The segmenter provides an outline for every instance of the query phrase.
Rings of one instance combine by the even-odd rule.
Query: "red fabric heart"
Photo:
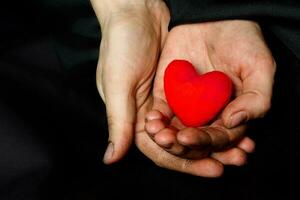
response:
[[[168,66],[164,75],[164,88],[167,101],[171,109],[184,125],[188,126],[197,127],[204,125],[211,121],[226,105],[229,101],[232,93],[232,81],[227,75],[219,71],[214,71],[199,75],[194,67],[190,62],[183,60],[173,60]]]

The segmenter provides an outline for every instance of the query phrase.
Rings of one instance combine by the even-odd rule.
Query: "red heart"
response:
[[[173,60],[168,66],[164,75],[164,87],[166,98],[171,109],[184,125],[195,127],[201,126],[206,124],[214,118],[226,105],[229,101],[232,93],[232,81],[227,75],[219,71],[214,71],[201,75],[199,75],[194,67],[190,62],[183,60]]]

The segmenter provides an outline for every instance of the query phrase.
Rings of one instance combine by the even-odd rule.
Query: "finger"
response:
[[[242,137],[244,137],[246,126],[242,125],[231,129],[227,129],[223,124],[221,119],[215,121],[211,126],[199,128],[186,128],[179,131],[177,135],[177,142],[192,149],[200,150],[198,149],[205,150],[203,149],[214,151],[219,151],[229,147],[235,144],[240,141]]]
[[[232,165],[241,166],[246,164],[247,160],[247,153],[242,150],[238,148],[234,148],[221,152],[213,153],[212,152],[211,157],[217,160],[223,164],[224,165]]]
[[[146,122],[145,127],[145,129],[150,136],[153,137],[160,131],[166,127],[166,125],[163,120],[159,119],[156,119]]]
[[[187,128],[180,130],[177,134],[176,142],[177,140],[177,146],[181,145],[186,148],[184,148],[184,154],[179,155],[174,154],[182,157],[192,159],[199,159],[208,156],[211,151],[220,151],[225,149],[236,144],[244,136],[245,128],[241,126],[231,129],[230,130],[220,125],[221,120],[218,121],[220,122],[216,121],[213,125],[215,125],[210,127],[196,128]],[[253,147],[250,140],[246,140],[241,143],[241,146],[247,150],[251,151]]]
[[[156,143],[162,148],[163,148],[171,154],[179,156],[184,155],[187,150],[188,149],[184,146],[179,144],[176,139],[176,135],[178,131],[178,130],[171,128],[164,128],[164,129],[157,133],[153,138]]]
[[[172,154],[175,155],[179,156],[184,155],[188,148],[178,143],[176,137],[178,130],[175,128],[171,127],[167,127],[165,123],[161,120],[156,119],[154,120],[148,121],[145,126],[146,131],[153,140],[155,142],[162,148]]]
[[[247,153],[253,153],[255,149],[255,142],[251,139],[248,137],[243,138],[238,144],[237,147],[241,149]]]
[[[106,107],[108,123],[109,131],[109,143],[103,159],[104,163],[109,164],[113,163],[121,159],[127,152],[130,146],[133,139],[134,122],[136,115],[135,104],[135,100],[134,95],[131,95],[130,90],[126,88],[118,88],[117,92],[106,92]]]
[[[209,134],[211,141],[212,151],[219,151],[229,147],[235,145],[244,137],[246,129],[246,125],[240,125],[236,127],[229,129],[225,127],[222,121],[223,120],[216,120],[211,126],[205,127],[200,130],[202,130]]]
[[[162,122],[158,123],[156,122],[159,120],[152,120],[152,121],[146,123],[146,130],[153,140],[155,142],[162,148],[166,151],[172,154],[183,158],[192,159],[197,159],[206,157],[209,153],[209,149],[203,149],[205,150],[198,148],[194,149],[188,148],[190,147],[185,144],[177,142],[178,132],[182,132],[177,129],[173,127],[166,127],[166,126],[162,128],[160,127],[155,130],[154,129],[159,126]],[[156,125],[152,125],[153,123],[157,123],[158,124]],[[158,131],[156,133],[156,130],[160,130]],[[149,127],[152,126],[151,128]]]
[[[152,110],[147,113],[145,119],[146,117],[146,121],[157,120],[163,119],[164,117],[162,113],[156,110]]]
[[[220,151],[232,146],[239,141],[238,146],[243,153],[245,152],[249,153],[253,152],[255,147],[255,143],[249,138],[245,138],[241,140],[240,139],[243,135],[245,128],[240,126],[230,130],[225,128],[208,127],[199,129],[193,128],[187,128],[179,131],[177,135],[177,139],[178,143],[189,148],[183,156],[190,159],[198,159],[206,157],[211,151]],[[227,164],[240,165],[239,159],[235,159],[236,163],[232,162],[231,164],[230,162],[226,163],[222,162],[223,164]],[[237,149],[233,151],[234,152],[229,151],[230,155],[237,151]],[[242,159],[244,155],[240,155],[240,159]],[[221,154],[225,156],[228,154]]]
[[[220,177],[223,173],[223,165],[218,161],[214,159],[208,158],[197,160],[190,160],[181,158],[173,155],[160,148],[157,144],[153,142],[151,138],[144,132],[136,133],[136,143],[138,147],[142,152],[159,166],[164,168],[197,176],[208,177]]]
[[[198,159],[203,158],[208,156],[210,152],[210,138],[207,133],[204,133],[195,128],[187,128],[183,130],[178,131],[178,129],[174,128],[167,127],[154,134],[152,138],[158,145],[166,151],[176,156],[189,159]],[[182,137],[181,143],[176,139]],[[198,141],[197,145],[194,141]]]
[[[269,109],[271,105],[272,88],[273,86],[275,70],[275,63],[271,56],[264,58],[256,58],[262,60],[258,63],[251,63],[251,65],[255,65],[255,71],[253,67],[248,67],[251,69],[244,70],[244,74],[242,71],[241,80],[242,78],[243,88],[241,93],[239,96],[226,106],[222,114],[222,118],[226,127],[231,128],[236,126],[250,119],[258,118],[264,116]]]
[[[210,135],[206,132],[197,128],[193,128],[189,127],[181,130],[177,133],[177,141],[181,144],[185,146],[187,146],[192,149],[197,149],[197,150],[201,149],[210,148],[212,141]]]

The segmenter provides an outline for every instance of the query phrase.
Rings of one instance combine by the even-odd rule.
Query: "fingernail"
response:
[[[107,164],[109,164],[110,161],[113,156],[114,150],[114,146],[112,142],[110,142],[107,147],[106,151],[104,155],[103,162]]]
[[[241,111],[237,113],[236,113],[230,117],[229,127],[227,128],[231,128],[235,127],[243,122],[247,121],[247,113],[245,111]]]

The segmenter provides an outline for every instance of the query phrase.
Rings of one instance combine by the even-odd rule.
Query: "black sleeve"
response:
[[[300,0],[168,0],[166,1],[171,13],[171,20],[168,28],[171,29],[175,26],[182,24],[230,19],[245,19],[257,21],[273,34],[300,59]]]
[[[257,21],[270,21],[284,19],[296,20],[300,20],[300,0],[167,0],[167,5],[169,6],[171,13],[171,17],[170,28],[180,24],[200,22],[209,21],[221,20],[226,19],[249,19]]]

